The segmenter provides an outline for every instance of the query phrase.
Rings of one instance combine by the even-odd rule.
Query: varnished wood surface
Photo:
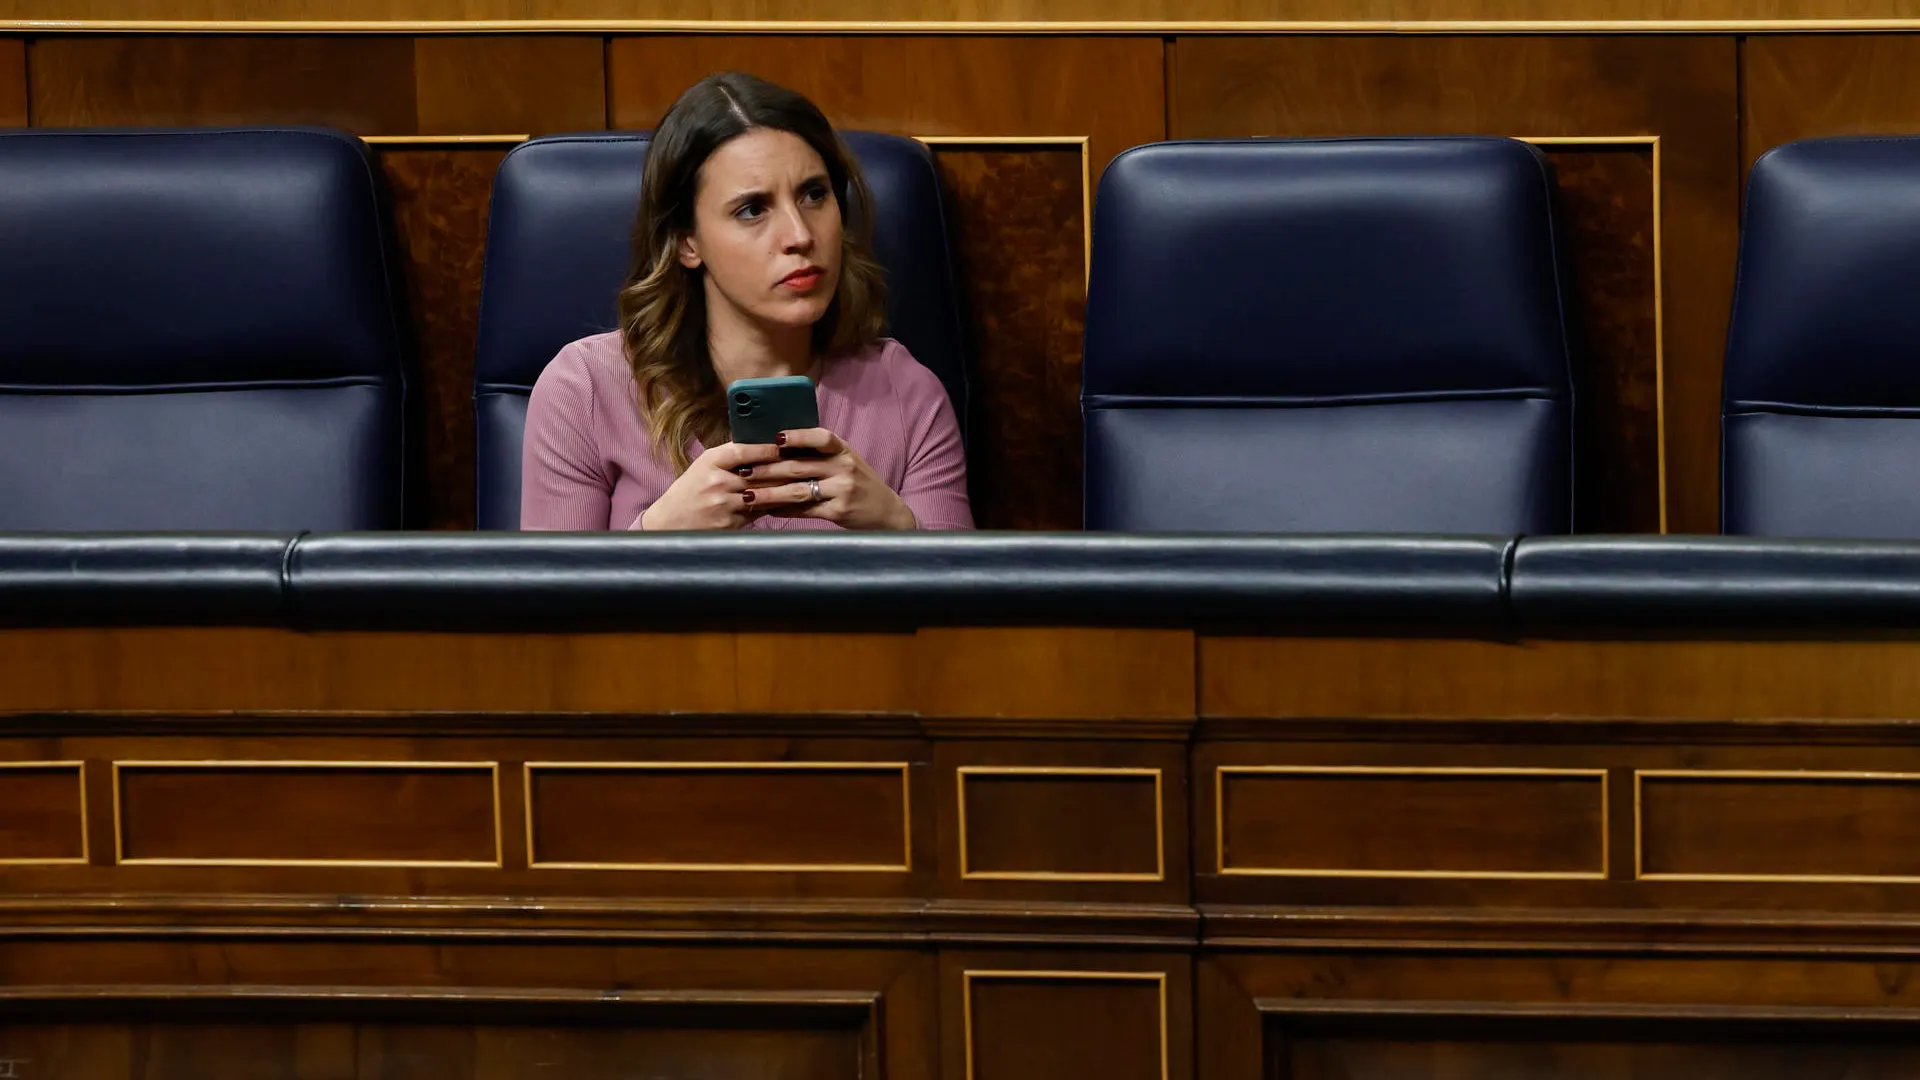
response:
[[[25,41],[19,38],[0,38],[0,126],[25,126],[29,123]]]
[[[1920,37],[1841,34],[1833,37],[1795,36],[1749,40],[1742,49],[1745,107],[1742,112],[1742,164],[1745,169],[1764,151],[1794,139],[1828,135],[1912,134],[1920,130],[1920,104],[1915,92],[1920,86],[1915,62],[1920,61]]]
[[[1532,641],[1512,644],[1467,640],[1408,640],[1205,638],[1200,643],[1201,715],[1282,717],[1389,716],[1436,719],[1545,716],[1722,719],[1872,718],[1903,719],[1920,715],[1920,642],[1901,640],[1821,641]]]
[[[1563,25],[1628,23],[1639,29],[1690,28],[1722,20],[1732,29],[1763,27],[1782,20],[1867,20],[1883,23],[1914,19],[1914,10],[1901,0],[1706,0],[1679,6],[1665,0],[1300,0],[1282,5],[1271,0],[990,0],[857,0],[851,3],[805,0],[774,10],[750,0],[669,0],[640,12],[615,0],[257,0],[169,0],[162,4],[132,0],[7,0],[0,4],[0,20],[236,20],[248,22],[433,20],[446,22],[450,31],[474,22],[524,26],[533,21],[582,20],[606,26],[714,22],[945,23],[972,29],[984,24],[1087,23],[1117,25],[1138,21],[1184,27],[1215,22],[1266,25],[1320,24],[1381,29],[1428,24]]]

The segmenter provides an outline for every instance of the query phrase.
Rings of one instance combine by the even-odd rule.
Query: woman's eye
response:
[[[764,212],[764,208],[758,203],[749,203],[741,206],[735,211],[734,215],[738,220],[749,221],[754,220]]]
[[[805,189],[802,196],[805,201],[811,204],[818,204],[824,202],[827,197],[827,192],[824,186],[816,186]]]

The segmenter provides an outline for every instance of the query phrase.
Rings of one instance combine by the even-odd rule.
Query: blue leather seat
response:
[[[1557,533],[1570,530],[1572,513],[1572,386],[1548,174],[1543,156],[1525,144],[1493,137],[1175,142],[1136,147],[1115,158],[1101,181],[1096,211],[1083,372],[1088,529],[1319,532]]]
[[[369,158],[358,139],[310,129],[16,130],[0,133],[0,530],[268,530],[396,528],[402,524],[404,378],[386,239]]]
[[[1920,138],[1837,138],[1790,143],[1762,155],[1750,175],[1724,379],[1722,525],[1726,533],[1800,537],[1920,538],[1920,283]]]
[[[571,340],[616,328],[615,298],[629,268],[631,231],[649,138],[644,132],[545,137],[512,150],[499,169],[493,192],[475,369],[477,527],[515,530],[519,524],[521,447],[528,396],[543,367]],[[936,173],[926,147],[910,138],[848,131],[842,135],[860,162],[875,197],[874,247],[889,276],[888,332],[941,378],[965,429],[966,375],[958,295]]]

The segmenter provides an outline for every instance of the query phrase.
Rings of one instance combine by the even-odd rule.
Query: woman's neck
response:
[[[708,332],[709,357],[721,385],[725,386],[738,379],[812,374],[812,327],[774,327],[756,323],[732,312],[717,318],[718,313],[710,305]]]

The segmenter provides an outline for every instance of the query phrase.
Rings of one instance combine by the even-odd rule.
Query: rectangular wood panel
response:
[[[1269,766],[1221,766],[1216,769],[1216,869],[1220,874],[1299,877],[1604,878],[1607,873],[1607,801],[1604,770]]]
[[[491,187],[494,173],[508,150],[506,146],[449,147],[392,145],[379,147],[378,159],[387,182],[413,326],[419,377],[409,396],[410,421],[421,434],[425,485],[412,510],[428,529],[473,529],[475,520],[473,369]]]
[[[772,1076],[789,1080],[856,1080],[863,1076],[861,1032],[832,1026],[816,1030],[758,1025],[754,1005],[694,1027],[642,1024],[618,1026],[535,1024],[434,1024],[378,1022],[156,1022],[0,1023],[0,1061],[12,1060],[15,1077],[54,1080],[260,1080],[267,1077],[402,1080],[473,1080],[550,1075],[571,1080],[614,1080],[638,1075],[743,1080]]]
[[[947,200],[974,361],[970,390],[969,485],[976,524],[981,528],[1076,530],[1082,525],[1082,435],[1079,402],[1087,268],[1085,259],[1086,163],[1084,146],[942,144],[934,148]]]
[[[1644,879],[1780,881],[1920,881],[1920,774],[1648,770],[1637,773],[1638,875]]]
[[[966,1080],[1039,1080],[1070,1076],[1102,1077],[1111,1080],[1168,1080],[1172,1075],[1166,974],[1141,972],[1025,971],[968,970],[962,974],[964,1056]]]
[[[541,134],[596,130],[606,127],[604,41],[600,36],[572,35],[428,35],[414,39],[417,125],[422,134]]]
[[[960,875],[963,879],[1008,880],[1157,881],[1165,879],[1165,816],[1160,770],[1149,768],[973,766],[958,769]]]
[[[38,126],[320,124],[362,135],[409,134],[417,131],[412,39],[395,35],[245,35],[117,36],[39,37],[32,45],[30,61],[33,118]]]
[[[25,126],[29,123],[25,40],[18,38],[0,38],[0,126]]]
[[[1920,38],[1904,34],[1862,34],[1858,35],[1787,35],[1750,38],[1742,44],[1742,163],[1747,167],[1767,149],[1798,139],[1837,135],[1913,134],[1920,131]]]
[[[1308,37],[1187,37],[1174,43],[1169,102],[1171,137],[1472,134],[1579,139],[1659,136],[1662,164],[1660,195],[1663,267],[1665,436],[1669,527],[1676,531],[1717,531],[1720,366],[1737,243],[1737,53],[1731,37]],[[1608,519],[1583,521],[1583,528],[1644,528],[1648,501],[1658,498],[1655,418],[1647,407],[1659,396],[1645,344],[1654,299],[1653,265],[1632,233],[1652,234],[1651,210],[1636,161],[1568,159],[1566,211],[1582,218],[1571,224],[1583,319],[1594,330],[1585,384],[1600,391],[1582,469],[1625,471],[1586,494],[1609,499]],[[1625,238],[1599,244],[1593,237],[1624,231]]]
[[[537,869],[584,868],[678,871],[727,871],[905,872],[912,868],[908,766],[904,763],[822,762],[659,762],[603,764],[530,763],[526,766],[530,863]]]
[[[87,860],[86,807],[82,768],[80,762],[52,762],[48,763],[0,763],[0,866],[45,863],[82,863]]]
[[[279,762],[116,762],[115,767],[116,861],[127,864],[237,865],[497,866],[501,860],[496,769],[491,763]]]
[[[1192,636],[1188,631],[1069,628],[927,628],[917,634],[921,675],[920,712],[926,716],[969,718],[985,717],[1054,719],[1177,718],[1194,715],[1194,653]]]

